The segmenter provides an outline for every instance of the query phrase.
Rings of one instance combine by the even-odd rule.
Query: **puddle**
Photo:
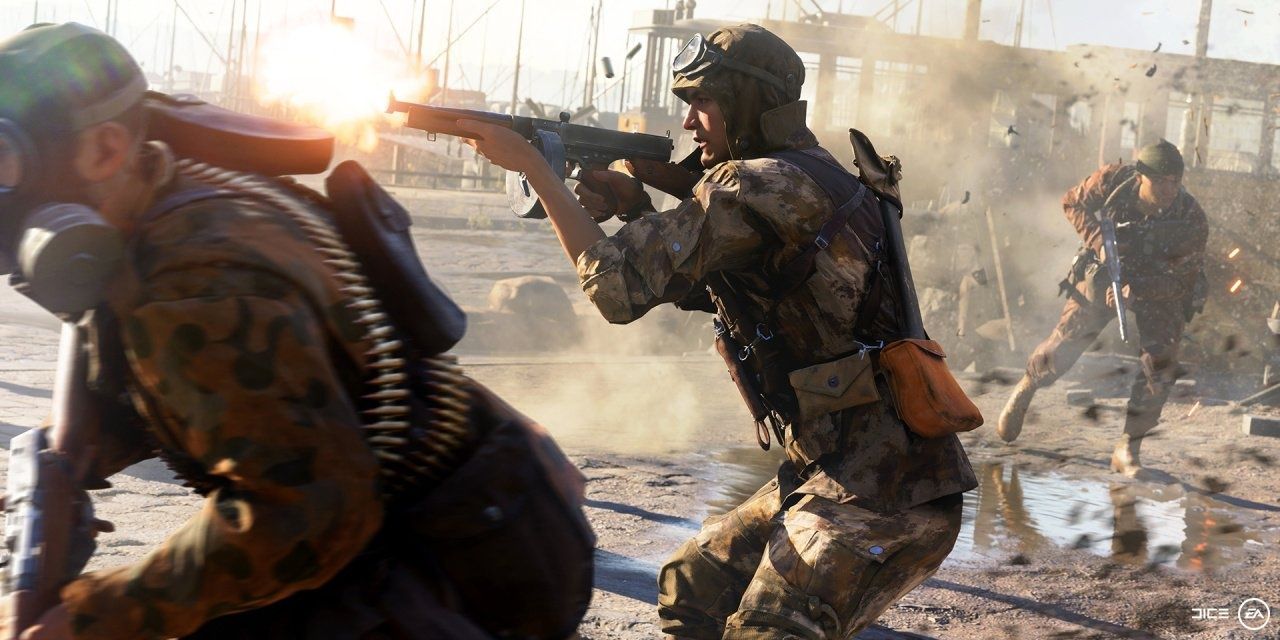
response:
[[[962,530],[948,562],[987,564],[1017,562],[1020,555],[1033,559],[1037,551],[1051,547],[1081,549],[1125,563],[1161,565],[1195,571],[1210,570],[1242,562],[1248,545],[1263,545],[1263,525],[1258,514],[1200,493],[1186,491],[1179,485],[1159,486],[1130,482],[1111,482],[1079,478],[1057,473],[1032,473],[1006,462],[974,463],[981,487],[965,494]],[[737,447],[715,455],[719,484],[707,498],[708,514],[723,513],[751,495],[775,473],[782,454]]]

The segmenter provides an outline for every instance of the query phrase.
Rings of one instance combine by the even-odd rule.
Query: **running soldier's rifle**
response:
[[[99,419],[87,387],[87,355],[82,350],[82,329],[76,322],[63,322],[53,394],[52,425],[32,429],[11,439],[5,510],[5,541],[8,553],[4,576],[4,596],[10,599],[5,640],[17,638],[60,600],[59,589],[81,572],[93,553],[93,507],[84,486],[90,456],[98,438]]]
[[[474,120],[511,129],[520,134],[540,151],[558,177],[584,180],[607,200],[614,198],[609,189],[590,180],[589,171],[605,169],[617,159],[668,162],[675,145],[669,137],[612,130],[569,123],[570,115],[563,111],[557,121],[474,110],[431,106],[401,101],[391,96],[387,113],[406,113],[406,126],[433,134],[442,134],[468,138],[475,135],[456,126],[457,120]],[[546,214],[532,188],[523,174],[507,173],[506,185],[508,197],[514,214],[522,218],[545,218]],[[617,206],[611,200],[608,204],[610,211]]]
[[[1121,265],[1116,236],[1116,225],[1113,219],[1104,212],[1099,212],[1100,229],[1103,242],[1104,261],[1110,280],[1110,288],[1113,295],[1119,325],[1118,326],[1121,340],[1128,343],[1128,337],[1125,302],[1122,293],[1123,286],[1121,280]]]

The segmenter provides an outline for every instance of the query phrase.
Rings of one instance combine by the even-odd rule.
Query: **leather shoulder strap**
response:
[[[825,222],[811,244],[784,266],[771,284],[770,297],[777,300],[793,291],[811,276],[816,255],[827,248],[836,235],[846,226],[853,212],[860,206],[867,194],[868,188],[854,176],[835,163],[799,150],[788,150],[769,155],[795,165],[807,174],[824,192],[832,202],[834,208],[832,216]]]

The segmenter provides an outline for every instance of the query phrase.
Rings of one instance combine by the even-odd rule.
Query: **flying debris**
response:
[[[1016,135],[1020,135],[1020,133],[1015,129],[1014,125],[1009,125],[1006,134],[1007,136]]]
[[[1146,77],[1153,77],[1157,71],[1157,64],[1152,64],[1150,68],[1145,72]]]
[[[1163,43],[1159,41],[1156,47],[1153,51],[1153,53],[1159,52],[1161,50]]]

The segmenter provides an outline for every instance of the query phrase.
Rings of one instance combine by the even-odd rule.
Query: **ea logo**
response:
[[[1270,610],[1268,604],[1260,598],[1251,598],[1244,601],[1240,606],[1237,613],[1238,619],[1242,626],[1249,630],[1254,631],[1260,630],[1268,625],[1270,618]]]

